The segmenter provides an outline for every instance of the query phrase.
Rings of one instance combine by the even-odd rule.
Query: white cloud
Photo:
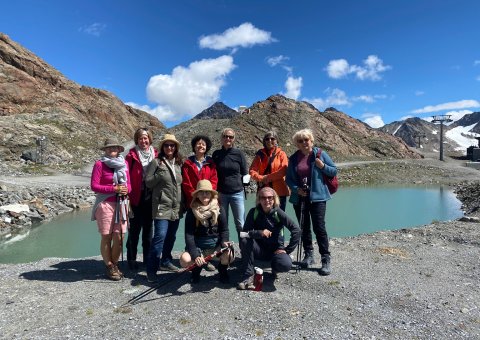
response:
[[[353,97],[352,96],[352,100],[355,101],[362,101],[367,103],[371,103],[375,102],[375,98],[369,95],[359,95],[361,96]]]
[[[450,111],[445,113],[445,115],[449,115],[451,116],[450,119],[453,119],[451,120],[456,121],[460,119],[467,114],[469,114],[473,112],[474,111],[468,110],[462,110],[458,111]]]
[[[302,77],[294,78],[296,77],[290,76],[286,80],[285,84],[286,92],[284,95],[289,98],[296,100],[298,99],[301,93],[301,91],[303,83]]]
[[[353,73],[358,79],[363,80],[379,81],[382,77],[381,73],[391,69],[391,66],[383,64],[383,60],[379,58],[375,55],[369,55],[363,62],[363,66],[351,65],[345,59],[341,59],[331,60],[327,66],[326,70],[329,76],[334,79],[346,78],[349,74]]]
[[[445,110],[455,110],[469,108],[475,108],[480,107],[480,102],[479,102],[475,100],[461,100],[461,101],[442,103],[443,104],[425,106],[424,108],[411,111],[411,113],[416,113],[414,114],[423,113],[428,113]]]
[[[211,105],[219,99],[220,90],[225,84],[225,77],[236,67],[231,56],[224,55],[215,59],[205,59],[198,61],[192,62],[188,67],[178,66],[174,68],[171,75],[165,74],[156,75],[151,77],[147,85],[147,96],[149,100],[159,105],[151,110],[146,106],[152,114],[161,120],[179,120],[185,117],[192,117]]]
[[[272,67],[274,67],[280,64],[285,64],[289,59],[290,58],[282,55],[278,55],[280,56],[270,57],[267,58],[267,63]]]
[[[415,92],[415,96],[421,96],[425,94],[425,92],[423,91],[418,90],[416,91]]]
[[[328,88],[324,91],[328,96],[325,98],[310,98],[312,99],[305,98],[304,100],[312,104],[318,109],[322,111],[328,107],[335,106],[350,106],[352,105],[347,96],[345,92],[337,88],[333,89]]]
[[[199,46],[202,48],[207,48],[217,50],[222,50],[231,48],[235,50],[239,47],[251,47],[258,44],[266,44],[277,41],[271,35],[271,33],[257,28],[250,23],[247,22],[240,25],[240,26],[227,29],[222,34],[215,34],[199,37]]]
[[[374,128],[379,128],[385,125],[385,124],[381,116],[381,115],[374,113],[366,113],[362,115],[363,121],[371,127]]]
[[[107,26],[106,24],[100,23],[94,23],[88,26],[84,26],[78,29],[79,32],[81,32],[98,37],[103,33]]]
[[[351,74],[349,63],[344,59],[337,59],[335,60],[331,60],[327,66],[326,69],[328,74],[330,78],[337,79],[343,78],[346,77],[350,72]]]

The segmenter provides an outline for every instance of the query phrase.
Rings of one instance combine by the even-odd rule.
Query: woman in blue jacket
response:
[[[319,272],[322,276],[331,274],[330,259],[329,242],[325,224],[326,202],[332,197],[324,180],[323,175],[330,177],[337,175],[337,169],[334,163],[325,151],[313,146],[314,139],[312,131],[308,129],[304,129],[296,132],[292,138],[298,149],[294,154],[290,156],[287,171],[286,181],[291,190],[290,201],[293,205],[297,218],[300,222],[302,200],[304,200],[304,226],[300,225],[302,231],[302,240],[305,256],[300,265],[305,268],[315,263],[313,253],[313,246],[310,219],[317,241],[321,258],[322,266]]]

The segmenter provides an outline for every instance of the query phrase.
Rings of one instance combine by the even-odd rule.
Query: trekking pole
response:
[[[300,228],[300,238],[297,250],[297,262],[296,273],[300,273],[299,272],[301,268],[302,245],[303,232],[304,220],[305,202],[305,198],[301,196],[300,201],[301,199],[300,212],[300,222],[299,220]]]
[[[124,307],[128,305],[133,305],[154,291],[169,283],[183,274],[192,270],[197,266],[195,262],[193,264],[176,273],[172,278],[163,281],[155,286],[148,289],[143,292],[132,298],[119,307]],[[220,257],[220,255],[227,251],[231,248],[233,248],[233,243],[230,243],[230,245],[226,247],[220,249],[209,255],[204,258],[204,261],[207,263],[216,257]]]

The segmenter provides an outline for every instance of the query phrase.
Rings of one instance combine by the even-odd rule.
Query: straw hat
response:
[[[107,138],[104,143],[103,147],[99,148],[104,151],[106,148],[111,147],[118,147],[120,150],[120,152],[124,152],[124,147],[114,138]]]
[[[192,194],[192,201],[196,199],[197,194],[201,191],[209,191],[211,192],[213,197],[218,196],[218,192],[214,190],[213,189],[211,182],[208,180],[201,180],[197,183],[197,187],[196,189]]]
[[[168,141],[173,142],[176,144],[177,151],[180,147],[180,142],[176,139],[175,135],[166,133],[163,138],[160,142],[159,147],[160,150],[162,150],[163,146],[164,143]]]

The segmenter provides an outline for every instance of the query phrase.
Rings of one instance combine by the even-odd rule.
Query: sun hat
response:
[[[192,201],[196,199],[197,194],[201,191],[209,191],[211,192],[213,196],[218,196],[218,192],[214,190],[213,189],[211,182],[208,180],[200,180],[197,184],[196,190],[192,193]]]
[[[100,149],[104,151],[106,148],[111,147],[117,147],[121,150],[119,151],[122,152],[124,151],[124,147],[116,140],[118,139],[112,138],[107,138],[104,143],[104,144]]]
[[[168,134],[166,134],[164,135],[162,140],[161,140],[159,145],[159,149],[162,150],[163,146],[164,143],[168,141],[174,142],[176,145],[177,151],[180,147],[180,142],[176,139],[175,135],[166,133]]]

